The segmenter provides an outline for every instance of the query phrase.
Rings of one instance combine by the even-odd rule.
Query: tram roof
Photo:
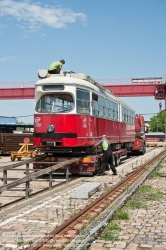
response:
[[[100,84],[98,83],[92,78],[84,73],[77,73],[70,71],[65,72],[65,70],[63,73],[57,74],[50,74],[49,77],[47,77],[37,81],[35,85],[37,86],[53,84],[57,83],[58,84],[70,84],[68,85],[74,84],[84,86],[88,88],[90,88],[98,92],[99,92],[99,90],[102,95],[105,91],[106,96],[107,96],[111,95],[115,101],[119,102],[126,107],[134,111],[133,107],[130,106],[121,100],[120,99],[119,97],[113,94],[113,92],[107,89]]]

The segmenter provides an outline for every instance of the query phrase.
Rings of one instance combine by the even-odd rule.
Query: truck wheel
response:
[[[115,155],[112,156],[113,162],[113,164],[116,165]]]
[[[99,174],[101,171],[101,161],[98,157],[95,168],[95,174]]]
[[[115,158],[115,166],[119,166],[120,162],[120,158],[118,154]]]
[[[143,150],[140,151],[141,155],[144,155],[146,151],[146,147],[144,143]]]

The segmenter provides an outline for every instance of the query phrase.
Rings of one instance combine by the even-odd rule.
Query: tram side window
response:
[[[105,100],[103,97],[99,96],[99,116],[103,117],[104,116],[104,112]]]
[[[114,105],[112,101],[110,101],[110,110],[109,111],[111,120],[112,119],[114,119]]]
[[[98,116],[99,114],[99,108],[98,99],[98,95],[97,95],[93,93],[92,94],[92,99],[93,113],[94,116]]]
[[[127,109],[123,107],[122,108],[122,121],[127,123]]]
[[[114,103],[114,119],[117,120],[118,120],[118,104],[116,103]]]
[[[131,123],[128,121],[130,121],[129,112],[128,108],[127,111],[127,123]]]
[[[124,111],[124,107],[122,107],[122,122],[124,122],[125,118]]]
[[[134,112],[131,112],[133,111],[126,109],[128,108],[122,107],[122,121],[126,123],[134,124]]]
[[[132,113],[129,109],[129,122],[131,125],[132,121],[132,117],[131,113]]]
[[[128,110],[128,123],[133,124],[134,122],[134,113],[130,110]]]
[[[78,89],[76,90],[77,98],[77,113],[91,114],[90,113],[90,95],[89,91],[81,90],[82,89]]]
[[[105,99],[105,106],[104,111],[106,119],[107,118],[109,118],[109,100]]]

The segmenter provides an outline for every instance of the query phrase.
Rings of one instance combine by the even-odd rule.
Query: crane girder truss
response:
[[[120,82],[116,83],[111,80],[98,80],[99,83],[104,87],[109,90],[115,95],[121,97],[137,97],[150,96],[154,96],[156,100],[165,100],[165,111],[166,109],[166,82],[165,80],[164,82],[162,78],[141,78],[137,79],[131,79],[129,83]],[[27,99],[34,99],[35,95],[35,82],[26,82],[22,83],[0,83],[0,100],[6,100]]]
[[[114,94],[120,97],[141,97],[150,96],[154,96],[156,100],[165,100],[165,111],[166,109],[166,83],[161,82],[159,83],[148,83],[150,84],[143,83],[135,84],[126,85],[128,84],[122,85],[103,85],[104,87],[113,92],[113,94]]]

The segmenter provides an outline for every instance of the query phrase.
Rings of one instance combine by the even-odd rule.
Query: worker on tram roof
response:
[[[62,59],[58,62],[59,61],[54,62],[49,66],[48,71],[49,74],[59,74],[62,68],[63,64],[65,64],[65,60],[63,59]]]
[[[102,174],[105,170],[109,169],[108,165],[109,165],[113,173],[113,175],[117,175],[117,172],[114,164],[113,163],[112,150],[110,144],[106,138],[106,135],[103,135],[101,140],[96,144],[95,143],[94,147],[101,146],[103,152],[102,163],[101,162],[102,170]]]

